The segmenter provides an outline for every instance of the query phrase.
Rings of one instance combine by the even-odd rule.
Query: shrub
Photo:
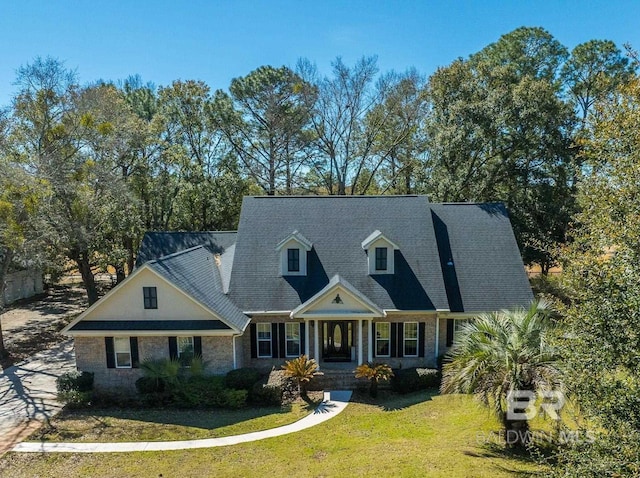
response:
[[[380,363],[365,363],[356,367],[355,374],[355,378],[364,378],[370,380],[370,387],[369,392],[371,397],[377,397],[377,390],[378,382],[382,380],[387,380],[394,376],[392,369],[388,364]]]
[[[222,394],[221,407],[237,409],[246,406],[248,394],[248,390],[240,390],[224,389]]]
[[[69,390],[62,392],[58,392],[58,400],[66,406],[71,409],[88,407],[92,401],[93,391],[87,391]]]
[[[262,374],[257,369],[251,368],[238,368],[240,369],[230,370],[225,377],[225,384],[227,388],[238,390],[252,390],[252,388],[261,378]]]
[[[90,392],[93,388],[94,374],[89,372],[72,371],[63,374],[56,379],[56,384],[58,393],[75,392]]]
[[[282,367],[286,376],[293,378],[296,382],[298,386],[298,392],[302,395],[306,395],[306,386],[311,379],[318,374],[318,367],[317,362],[313,359],[309,359],[305,354],[299,357],[286,362]]]
[[[251,402],[258,405],[271,406],[280,406],[282,403],[282,398],[283,392],[281,387],[276,385],[263,384],[262,382],[257,382],[251,389],[249,397]]]
[[[149,394],[156,394],[161,393],[165,391],[165,382],[161,379],[144,376],[135,381],[135,386],[138,392],[139,393],[144,395]]]
[[[399,393],[404,394],[416,391],[439,387],[441,375],[437,369],[423,368],[409,368],[397,370],[391,380],[391,386],[393,390]]]

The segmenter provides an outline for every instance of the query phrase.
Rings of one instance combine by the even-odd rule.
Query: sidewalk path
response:
[[[351,397],[351,391],[334,391],[325,393],[325,399],[312,414],[292,424],[262,431],[240,435],[207,439],[180,441],[152,442],[93,443],[63,443],[41,442],[23,442],[14,447],[13,451],[20,452],[58,452],[81,453],[110,452],[158,451],[218,447],[250,442],[297,432],[314,426],[332,418],[345,409]]]
[[[56,377],[74,368],[73,349],[72,340],[67,340],[53,348],[39,353],[24,361],[0,372],[0,454],[9,449],[18,441],[37,428],[38,422],[47,420],[59,412],[62,407],[56,400]]]

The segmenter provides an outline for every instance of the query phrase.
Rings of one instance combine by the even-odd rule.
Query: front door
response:
[[[325,321],[323,324],[323,360],[330,362],[346,362],[351,361],[351,349],[353,341],[353,333],[352,322],[348,321]]]

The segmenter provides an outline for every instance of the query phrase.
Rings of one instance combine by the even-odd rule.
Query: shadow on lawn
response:
[[[468,456],[480,458],[498,458],[507,460],[510,462],[516,462],[527,465],[535,465],[536,461],[529,450],[516,448],[512,449],[500,444],[494,443],[488,443],[481,446],[482,451],[464,451],[463,453]],[[510,473],[516,476],[530,476],[534,475],[547,476],[543,470],[536,472],[529,471],[525,472],[497,463],[493,463],[494,467],[506,473]]]
[[[398,411],[415,405],[423,402],[432,400],[434,396],[439,395],[439,391],[435,388],[406,394],[399,394],[390,390],[379,390],[377,398],[372,398],[367,391],[355,391],[352,396],[351,402],[377,406],[384,412]]]
[[[287,413],[291,411],[291,406],[271,407],[249,408],[237,410],[225,410],[221,409],[205,410],[152,409],[148,410],[134,409],[129,410],[123,409],[111,410],[67,411],[60,417],[61,421],[68,419],[90,420],[98,422],[98,428],[106,425],[110,418],[140,421],[158,424],[183,426],[209,430],[237,424],[245,421],[272,415]]]

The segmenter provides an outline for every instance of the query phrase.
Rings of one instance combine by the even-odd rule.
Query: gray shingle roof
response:
[[[532,293],[507,212],[502,204],[478,204],[459,203],[455,204],[431,204],[432,218],[441,255],[441,261],[448,292],[451,311],[477,312],[498,310],[518,306],[528,305],[533,299]]]
[[[236,242],[236,232],[232,231],[214,232],[209,231],[205,232],[149,232],[145,233],[136,258],[136,267],[148,261],[156,259],[197,246],[205,246],[212,254],[222,254],[232,245]]]
[[[221,278],[213,256],[203,245],[175,253],[158,259],[147,262],[148,267],[160,274],[187,294],[216,313],[229,324],[240,330],[244,330],[250,320],[223,292],[223,287]]]
[[[386,309],[421,310],[448,309],[448,304],[428,202],[425,196],[371,196],[367,197],[308,196],[304,197],[245,197],[243,204],[228,295],[244,311],[291,310],[307,300],[329,283],[329,278],[339,274],[379,307]],[[308,276],[280,277],[279,254],[274,249],[279,242],[296,230],[314,244],[308,255]],[[369,276],[366,255],[360,244],[376,230],[380,230],[390,235],[399,248],[395,253],[395,274]]]
[[[220,320],[93,320],[91,321],[81,321],[70,328],[70,332],[77,331],[102,331],[106,332],[129,331],[161,331],[166,332],[175,331],[198,331],[203,332],[207,331],[230,330],[230,328]]]

